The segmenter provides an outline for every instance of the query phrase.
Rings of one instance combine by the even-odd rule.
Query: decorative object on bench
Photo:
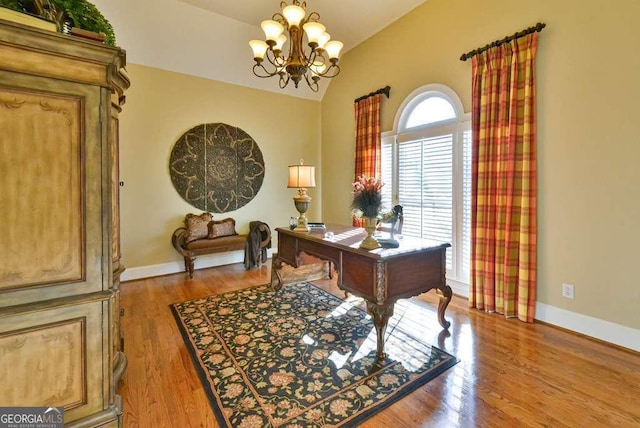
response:
[[[208,225],[208,239],[213,239],[222,237],[227,236],[237,235],[235,228],[235,220],[232,218],[227,218],[218,221],[212,220]]]
[[[209,231],[209,224],[213,219],[211,213],[203,213],[199,215],[191,214],[187,214],[185,218],[186,232],[184,238],[185,242],[190,242],[195,240],[204,238],[208,237]]]
[[[262,153],[256,142],[243,129],[222,123],[210,123],[195,126],[183,134],[174,145],[170,156],[169,169],[172,183],[180,196],[191,205],[204,211],[222,213],[237,210],[252,200],[258,193],[262,185],[265,172],[265,166]]]
[[[180,227],[173,232],[171,240],[173,246],[180,255],[184,257],[185,272],[193,279],[194,265],[195,259],[199,256],[242,250],[246,250],[248,235],[240,235],[236,231],[234,218],[227,218],[219,220],[213,220],[211,213],[203,213],[198,215],[194,214],[186,214],[184,222],[185,226]],[[267,226],[268,235],[265,240],[260,242],[260,248],[270,246],[270,231]],[[266,253],[264,258],[262,262],[266,261]]]
[[[246,270],[256,266],[259,266],[267,261],[267,249],[271,247],[271,232],[269,227],[266,223],[259,221],[251,221],[249,227],[249,233],[247,236],[244,261]]]

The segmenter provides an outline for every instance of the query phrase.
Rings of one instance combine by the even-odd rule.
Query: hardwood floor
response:
[[[416,298],[396,303],[395,315],[403,327],[419,331],[423,340],[459,357],[460,363],[363,423],[361,427],[538,427],[640,427],[640,354],[615,347],[541,323],[528,324],[466,308],[468,300],[455,296],[447,311],[447,319],[451,320],[450,336],[445,337],[437,321],[435,293],[431,292]],[[122,283],[123,328],[125,336],[125,351],[129,364],[120,384],[120,392],[124,401],[124,422],[126,427],[218,427],[216,420],[169,308],[169,304],[266,283],[271,275],[269,264],[246,272],[242,263],[196,271],[191,281],[183,273]],[[338,296],[344,296],[332,279],[313,282]]]

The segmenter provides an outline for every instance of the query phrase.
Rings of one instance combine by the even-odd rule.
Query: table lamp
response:
[[[309,228],[307,224],[307,218],[305,214],[310,206],[311,197],[307,195],[307,188],[311,188],[315,187],[315,166],[305,165],[302,159],[299,165],[289,165],[289,171],[288,188],[298,188],[298,194],[293,198],[296,209],[299,213],[297,225],[294,230],[297,232],[308,232]]]

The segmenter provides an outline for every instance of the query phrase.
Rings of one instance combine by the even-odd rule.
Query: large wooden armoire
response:
[[[118,116],[129,82],[124,71],[125,51],[96,42],[0,20],[0,406],[35,407],[64,407],[64,425],[85,427],[122,426],[122,404],[117,392],[118,382],[126,367],[120,328],[120,306],[119,279],[123,269],[120,265],[118,161]]]

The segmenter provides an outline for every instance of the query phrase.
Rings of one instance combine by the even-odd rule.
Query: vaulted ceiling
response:
[[[118,44],[126,49],[129,62],[170,70],[249,87],[317,100],[321,99],[329,83],[328,79],[323,79],[318,93],[314,93],[302,82],[297,90],[292,84],[283,90],[279,88],[277,78],[261,79],[254,76],[251,70],[254,63],[248,41],[252,39],[265,39],[259,23],[280,11],[280,2],[276,0],[103,0],[93,2],[114,27]],[[321,20],[333,38],[344,43],[343,55],[351,49],[427,0],[307,0],[307,11],[320,13]]]

